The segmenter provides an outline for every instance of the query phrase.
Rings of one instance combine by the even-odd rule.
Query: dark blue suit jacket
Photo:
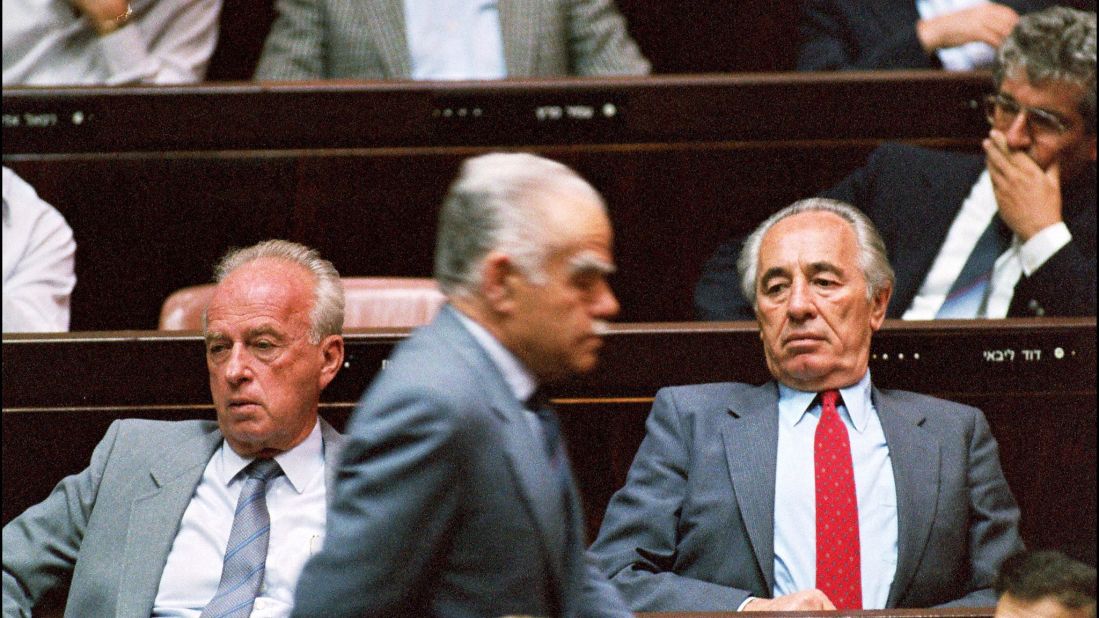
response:
[[[866,213],[882,234],[897,281],[886,317],[899,319],[911,303],[940,250],[949,227],[985,166],[983,156],[928,149],[889,143],[872,152],[867,164],[821,195],[848,202]],[[1064,220],[1074,239],[1029,277],[1023,276],[1016,286],[1008,317],[1047,316],[1090,316],[1096,313],[1096,178],[1095,165],[1062,187]],[[741,293],[735,264],[743,239],[735,239],[721,246],[706,264],[695,292],[696,311],[701,320],[754,319],[752,308]]]
[[[850,69],[866,70],[887,69],[924,69],[941,68],[937,55],[925,53],[917,38],[915,24],[920,19],[915,0],[805,0],[800,27],[801,44],[796,69],[803,71],[816,71]],[[1057,4],[1048,0],[996,0],[1000,4],[1009,6],[1021,14]]]

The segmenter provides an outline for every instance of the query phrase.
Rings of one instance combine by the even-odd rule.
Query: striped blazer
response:
[[[259,80],[363,79],[408,79],[411,74],[411,61],[406,39],[402,0],[277,0],[278,16],[267,39],[255,76]],[[580,75],[642,75],[650,73],[650,65],[628,33],[624,19],[611,0],[498,0],[506,69],[509,77]]]

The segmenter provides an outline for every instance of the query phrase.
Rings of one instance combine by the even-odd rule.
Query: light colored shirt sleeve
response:
[[[145,13],[136,17],[123,27],[99,39],[99,47],[109,71],[108,84],[144,83],[155,84],[169,84],[199,82],[203,80],[217,40],[221,0],[182,0],[171,2],[155,2],[148,6]]]
[[[3,0],[3,85],[8,86],[39,86],[153,84],[176,84],[202,81],[216,44],[222,0],[129,0],[133,13],[129,22],[110,34],[99,36],[87,18],[66,2],[33,0]]]
[[[74,264],[75,244],[71,230],[60,213],[40,198],[32,187],[7,168],[3,169],[3,332],[47,332],[68,330],[70,314],[70,295],[75,284]]]
[[[1021,245],[1019,252],[1024,274],[1029,277],[1054,255],[1072,240],[1072,235],[1064,221],[1047,227]]]

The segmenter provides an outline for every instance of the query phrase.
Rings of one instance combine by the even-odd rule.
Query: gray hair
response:
[[[1011,77],[1017,70],[1023,70],[1031,85],[1053,80],[1079,86],[1085,91],[1079,110],[1085,121],[1087,133],[1094,134],[1096,126],[1096,13],[1056,6],[1023,16],[998,51],[994,72],[994,82],[998,90],[1004,79]]]
[[[260,259],[277,259],[299,265],[311,273],[314,279],[314,301],[310,314],[310,341],[317,345],[325,336],[342,334],[344,318],[344,290],[338,273],[330,261],[321,258],[316,250],[297,243],[274,238],[245,248],[232,248],[215,266],[214,281],[220,283],[239,267]],[[206,312],[203,316],[203,330],[206,330]]]
[[[764,236],[777,222],[792,216],[809,212],[827,212],[835,214],[847,222],[855,233],[859,250],[859,266],[867,282],[867,300],[871,300],[879,291],[887,287],[892,288],[895,279],[893,270],[888,260],[884,242],[872,222],[858,209],[844,202],[823,198],[810,198],[798,201],[773,214],[752,232],[743,245],[737,264],[741,279],[741,287],[745,297],[756,307],[756,281],[761,243]]]
[[[491,251],[498,250],[508,254],[521,271],[535,283],[544,282],[544,263],[550,248],[544,234],[544,214],[534,207],[532,197],[544,191],[560,191],[589,196],[603,207],[602,198],[586,181],[565,165],[529,153],[490,153],[465,160],[458,177],[450,187],[441,209],[435,250],[434,275],[442,291],[449,296],[469,296],[480,285],[482,259]]]

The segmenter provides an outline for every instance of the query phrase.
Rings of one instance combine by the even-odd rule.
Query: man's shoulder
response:
[[[977,418],[985,418],[980,409],[972,406],[912,391],[886,389],[876,389],[876,404],[879,410],[883,409],[889,412],[909,415],[915,423],[922,423],[932,429],[945,426],[972,425]]]
[[[868,166],[886,166],[892,168],[903,169],[909,165],[918,165],[928,167],[948,167],[963,164],[977,164],[983,157],[977,154],[935,149],[900,143],[887,143],[881,145],[874,150],[870,156]]]
[[[773,393],[773,383],[769,382],[763,385],[757,385],[735,382],[718,382],[664,387],[657,394],[657,399],[665,398],[674,402],[677,409],[703,412],[716,409],[725,410],[736,406],[738,402],[754,401],[759,399],[767,393],[769,388]]]
[[[464,356],[459,349],[464,343],[468,348],[468,342],[464,341],[463,334],[450,327],[442,326],[436,321],[417,329],[407,338],[398,344],[388,361],[379,381],[396,380],[420,385],[426,388],[443,387],[451,388],[463,384],[468,384],[476,369]]]
[[[486,410],[490,399],[495,392],[490,385],[498,383],[502,384],[502,379],[486,374],[493,370],[490,362],[467,334],[457,330],[455,324],[440,325],[437,321],[418,329],[408,338],[398,344],[383,370],[365,393],[356,416],[366,416],[361,412],[368,411],[370,416],[387,415],[394,409],[415,410],[433,422],[455,423],[459,415],[476,415]]]
[[[134,474],[142,475],[147,470],[170,468],[174,465],[188,465],[206,459],[222,438],[216,421],[203,420],[165,421],[141,419],[122,419],[113,421],[93,453],[90,467],[117,479],[132,479]]]
[[[219,431],[216,421],[210,420],[194,420],[166,421],[143,419],[122,419],[114,422],[108,431],[108,435],[114,434],[116,443],[127,444],[131,442],[136,442],[148,448],[162,448],[162,445],[177,446],[182,442],[189,439],[201,437]]]

